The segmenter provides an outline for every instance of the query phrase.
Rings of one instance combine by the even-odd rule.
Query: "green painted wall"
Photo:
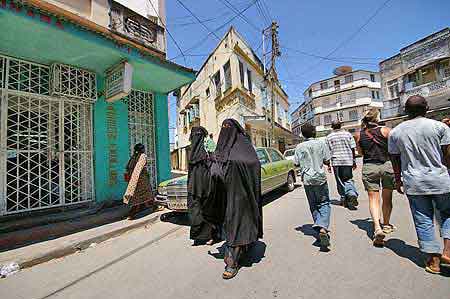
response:
[[[128,109],[126,104],[122,102],[108,103],[102,98],[94,104],[94,157],[95,185],[96,201],[100,202],[108,200],[121,200],[126,189],[126,183],[123,178],[124,171],[129,158],[128,133]]]
[[[156,139],[156,149],[157,169],[158,183],[166,180],[171,178],[170,152],[169,135],[168,98],[166,94],[155,93],[155,101],[154,106],[155,108]]]

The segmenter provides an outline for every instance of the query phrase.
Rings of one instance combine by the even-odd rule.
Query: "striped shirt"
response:
[[[356,143],[352,135],[348,132],[344,130],[336,130],[327,136],[327,143],[329,148],[331,152],[331,162],[333,166],[352,166],[354,161],[352,149],[356,149]]]

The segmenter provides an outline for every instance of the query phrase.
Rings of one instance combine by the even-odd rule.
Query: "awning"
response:
[[[133,67],[133,79],[132,88],[140,90],[167,93],[195,80],[195,75],[194,71],[154,56],[144,54],[136,48],[118,43],[111,39],[72,23],[59,20],[53,16],[42,14],[37,9],[24,7],[13,9],[10,1],[2,1],[0,5],[0,54],[6,55],[48,65],[56,62],[75,66],[95,72],[99,75],[103,75],[108,68],[124,60],[128,61]]]

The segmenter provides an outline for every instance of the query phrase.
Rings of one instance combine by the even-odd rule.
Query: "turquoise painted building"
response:
[[[134,144],[140,142],[146,144],[153,189],[161,181],[170,178],[170,166],[168,112],[168,94],[195,79],[194,71],[170,62],[165,57],[164,28],[145,19],[124,7],[116,5],[126,16],[125,21],[143,22],[142,39],[131,38],[122,32],[101,26],[72,12],[45,1],[14,1],[0,0],[0,125],[0,215],[20,214],[44,209],[112,200],[121,200],[126,187],[122,175]],[[115,101],[107,101],[105,94],[115,86],[120,89],[123,78],[115,77],[111,69],[127,62],[132,68],[131,91]]]

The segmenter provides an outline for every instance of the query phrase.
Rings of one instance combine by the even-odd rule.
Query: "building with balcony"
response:
[[[70,1],[2,0],[0,4],[0,175],[0,217],[13,217],[41,210],[61,211],[60,207],[78,207],[111,200],[121,201],[126,188],[123,173],[133,147],[137,143],[144,143],[149,158],[148,165],[152,188],[156,188],[158,182],[171,178],[168,115],[168,93],[192,82],[195,77],[194,71],[166,60],[165,15],[164,1],[158,0],[127,1],[91,0]]]
[[[223,120],[230,118],[236,119],[249,134],[255,146],[269,146],[272,132],[271,120],[272,116],[271,102],[272,86],[265,79],[264,68],[261,61],[254,51],[237,31],[232,26],[198,71],[196,81],[181,89],[177,101],[177,132],[176,137],[180,169],[186,169],[189,152],[189,135],[192,127],[200,125],[206,128],[217,140]],[[290,123],[288,119],[289,103],[288,96],[278,82],[273,85],[274,97],[274,118],[275,122],[273,139],[275,143],[271,145],[283,151],[285,147],[292,144],[295,137],[290,130]]]
[[[450,28],[446,28],[414,43],[400,50],[398,54],[381,62],[380,69],[382,88],[384,95],[384,107],[382,111],[382,117],[386,124],[393,127],[405,119],[404,105],[407,99],[413,95],[423,95],[427,100],[430,107],[429,116],[439,120],[445,116],[449,116],[450,101]]]
[[[382,108],[382,98],[380,78],[379,73],[365,70],[358,70],[354,71],[349,67],[341,67],[336,70],[333,77],[313,83],[304,93],[305,102],[298,107],[292,116],[293,126],[295,121],[295,132],[299,133],[302,125],[308,123],[315,125],[319,136],[323,136],[327,134],[331,131],[331,123],[335,120],[339,120],[343,123],[343,127],[352,133],[356,132],[360,128],[362,115],[368,109],[372,107]]]

